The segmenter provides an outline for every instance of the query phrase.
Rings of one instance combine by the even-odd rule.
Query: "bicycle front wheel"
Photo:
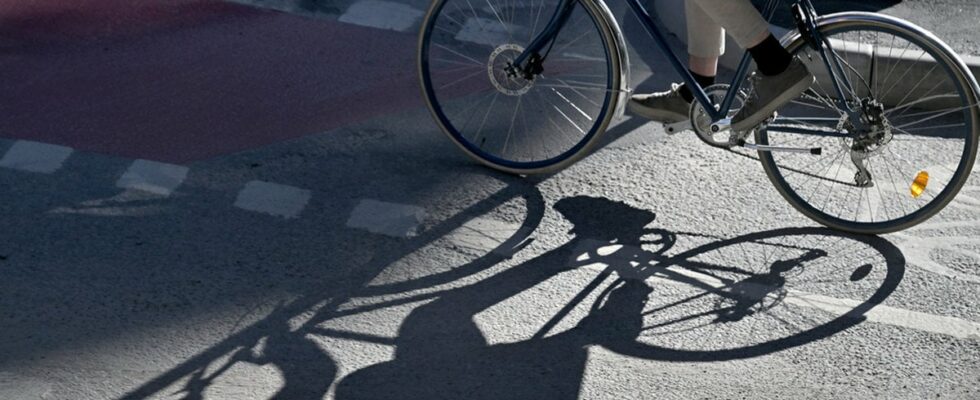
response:
[[[835,229],[866,234],[878,234],[902,230],[924,221],[945,207],[961,189],[973,167],[980,131],[975,80],[960,59],[944,44],[929,33],[906,21],[871,13],[843,13],[823,17],[817,26],[829,45],[826,55],[840,63],[844,73],[829,72],[818,51],[811,48],[799,37],[787,49],[806,63],[816,77],[816,82],[801,97],[778,110],[777,115],[766,128],[756,131],[756,143],[775,146],[822,149],[820,154],[777,152],[760,152],[759,156],[769,178],[786,200],[811,219]],[[839,104],[840,95],[834,87],[833,79],[851,84],[843,94],[849,108],[859,110],[860,121],[855,121]]]
[[[552,43],[542,51],[544,72],[529,79],[508,73],[507,67],[543,29],[563,1],[557,0],[521,0],[474,2],[467,0],[439,0],[433,2],[423,23],[420,36],[418,64],[423,93],[428,106],[441,129],[470,156],[491,167],[506,172],[524,174],[551,172],[570,164],[586,153],[607,127],[625,96],[621,86],[627,80],[623,73],[625,52],[619,30],[607,8],[599,2],[588,0],[577,1],[566,23]]]

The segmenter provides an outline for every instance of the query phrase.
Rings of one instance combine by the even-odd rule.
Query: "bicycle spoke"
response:
[[[497,19],[501,26],[507,33],[510,42],[513,43],[513,35],[509,26],[503,20],[491,1],[492,0],[485,0],[486,3],[490,8],[493,14]]]
[[[566,103],[570,106],[582,116],[588,120],[592,122],[592,118],[574,103],[571,101],[559,91],[552,87],[552,92],[561,98]]]
[[[946,188],[963,175],[940,166],[961,164],[968,144],[976,141],[977,129],[969,113],[977,104],[965,104],[963,89],[954,75],[957,67],[943,66],[942,50],[930,44],[931,39],[903,33],[899,35],[879,25],[867,30],[857,25],[840,24],[825,34],[838,50],[833,57],[841,65],[840,79],[850,79],[853,85],[846,97],[853,99],[852,107],[875,100],[882,105],[881,122],[863,126],[852,121],[853,113],[842,113],[835,95],[829,95],[827,74],[817,74],[817,80],[804,94],[777,111],[778,115],[764,133],[769,145],[805,148],[821,147],[824,153],[811,158],[773,153],[760,153],[774,184],[797,197],[786,197],[819,222],[864,229],[873,225],[893,226],[910,216],[916,218],[930,208],[941,207],[936,200],[952,194]],[[863,167],[870,174],[870,184],[861,188],[850,177]],[[928,184],[920,195],[912,186],[924,170],[929,172]],[[798,52],[813,61],[813,53],[804,47]],[[860,59],[870,59],[870,65],[862,71]],[[852,161],[848,156],[852,153],[861,161]],[[875,112],[864,109],[858,113]]]
[[[450,86],[452,86],[472,78],[478,75],[483,74],[486,72],[481,70],[469,74],[449,83],[440,86],[440,89],[444,89]]]
[[[912,106],[916,106],[921,104],[925,104],[931,101],[938,100],[954,100],[960,96],[954,93],[947,93],[949,94],[944,94],[925,96],[921,98],[913,100],[905,104],[900,107],[896,107],[886,111],[885,116],[892,119],[896,118],[914,116],[934,112],[932,111],[927,111],[910,114],[902,114],[907,110],[912,109]],[[892,114],[899,111],[903,112],[893,117]]]
[[[905,102],[913,93],[917,93],[916,90],[922,82],[924,82],[926,77],[930,76],[931,74],[936,68],[939,64],[935,64],[912,88],[908,90],[906,94],[902,99],[897,102],[898,106],[896,107],[901,107]],[[939,80],[930,90],[921,95],[917,94],[916,96],[920,98],[929,96],[930,93],[941,85],[945,81]]]
[[[894,128],[902,129],[907,127],[912,126],[941,117],[947,115],[957,112],[972,108],[978,106],[975,104],[974,104],[948,109],[937,113],[929,117],[924,118],[911,122],[895,126]]]
[[[435,46],[449,52],[466,60],[468,60],[476,64],[481,65],[483,64],[471,57],[465,55],[447,47],[443,45],[439,44],[435,44]]]
[[[518,97],[516,106],[512,115],[510,123],[504,142],[502,152],[507,154],[507,147],[509,143],[517,117],[520,107],[522,98]]]
[[[914,62],[910,64],[905,73],[895,81],[889,89],[888,89],[879,96],[881,98],[887,98],[887,96],[894,88],[896,86],[905,79],[906,76],[914,70],[914,65],[920,62],[922,57],[927,53],[921,52]]]

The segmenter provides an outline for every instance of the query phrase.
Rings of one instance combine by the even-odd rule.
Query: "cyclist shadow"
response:
[[[188,380],[176,394],[180,394],[182,400],[204,399],[206,390],[220,377],[230,369],[240,364],[249,364],[259,366],[271,365],[276,367],[282,375],[283,385],[272,398],[279,399],[320,399],[324,398],[337,374],[337,365],[331,357],[319,349],[315,343],[304,335],[293,333],[287,321],[283,321],[274,333],[263,338],[259,343],[252,346],[244,346],[234,352],[228,360],[216,368],[203,367],[192,373]]]
[[[473,320],[475,315],[552,277],[576,267],[570,260],[590,241],[613,242],[638,245],[640,238],[649,231],[644,227],[655,220],[655,213],[630,207],[623,203],[597,198],[577,197],[559,201],[554,207],[574,224],[575,239],[538,257],[474,284],[451,291],[432,302],[417,308],[403,322],[395,342],[395,360],[358,371],[340,382],[337,391],[337,399],[385,399],[394,398],[417,399],[462,398],[479,399],[578,398],[587,358],[587,346],[594,344],[596,335],[610,337],[623,336],[623,340],[631,340],[642,328],[642,310],[651,289],[640,280],[619,287],[605,303],[571,330],[544,338],[545,329],[532,339],[511,343],[491,345]],[[599,283],[612,273],[607,270],[593,283]]]
[[[603,198],[577,197],[560,200],[554,207],[573,224],[574,238],[561,246],[479,282],[450,291],[416,309],[405,319],[395,340],[394,360],[356,371],[338,383],[336,397],[341,400],[395,398],[418,399],[458,398],[484,399],[579,398],[590,346],[599,345],[618,353],[640,358],[679,361],[709,361],[757,356],[800,345],[831,335],[861,322],[863,313],[889,296],[901,279],[904,263],[899,252],[882,240],[857,238],[882,252],[888,263],[888,275],[874,294],[851,312],[815,329],[774,341],[723,351],[678,351],[642,343],[637,339],[651,328],[645,323],[646,309],[655,289],[646,282],[653,274],[639,266],[664,259],[676,240],[674,233],[646,227],[656,219],[655,213]],[[541,283],[564,272],[603,259],[604,248],[643,249],[609,261],[606,267],[569,303],[530,338],[511,343],[491,344],[474,320],[476,315]],[[773,291],[780,291],[788,272],[807,263],[827,256],[827,252],[816,248],[796,257],[774,259],[767,271],[736,282],[721,280],[724,288],[698,287],[706,292],[729,300],[707,312],[718,324],[737,321],[757,311]],[[829,234],[825,229],[805,228],[771,231],[718,242],[681,254],[685,260],[730,244],[796,234]],[[571,328],[547,337],[548,333],[593,292],[601,286],[606,286],[587,314]],[[676,264],[705,276],[738,269],[687,262]],[[662,325],[681,323],[695,316],[683,315]],[[500,325],[486,324],[492,330],[506,328]],[[521,318],[511,315],[501,323]],[[690,283],[680,276],[676,281]]]

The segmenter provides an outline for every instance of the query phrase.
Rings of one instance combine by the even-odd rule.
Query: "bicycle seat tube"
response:
[[[837,96],[837,102],[841,110],[847,114],[852,123],[863,129],[867,128],[861,121],[861,108],[856,104],[849,104],[847,100],[847,93],[854,93],[854,87],[848,76],[844,67],[841,63],[840,57],[833,48],[829,40],[824,37],[817,26],[817,14],[811,0],[803,0],[794,4],[792,8],[795,17],[798,21],[798,29],[807,41],[819,54],[825,66],[831,75],[831,82]]]

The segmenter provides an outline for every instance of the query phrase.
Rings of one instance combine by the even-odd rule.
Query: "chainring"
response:
[[[716,133],[712,133],[710,129],[712,122],[711,118],[705,111],[705,110],[699,101],[693,101],[689,113],[692,129],[700,139],[710,146],[728,149],[738,145],[748,133],[739,133],[729,130]],[[728,92],[730,85],[726,84],[714,84],[703,89],[709,100],[713,102],[716,109],[720,108],[720,103],[725,97]],[[734,99],[730,108],[728,118],[733,117],[744,104],[747,99],[747,94],[741,90],[735,94],[736,98]]]

